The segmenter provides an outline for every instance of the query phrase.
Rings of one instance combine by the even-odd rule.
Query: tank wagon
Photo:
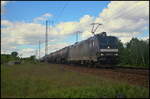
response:
[[[61,63],[75,63],[88,64],[92,64],[96,63],[101,64],[113,64],[117,63],[118,55],[118,39],[116,37],[112,36],[108,36],[107,37],[106,32],[102,32],[102,33],[94,35],[94,36],[89,38],[85,40],[66,47],[50,54],[46,57],[46,59],[48,62]]]

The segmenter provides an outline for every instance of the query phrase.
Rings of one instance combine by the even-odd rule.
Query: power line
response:
[[[68,4],[68,2],[66,2],[66,3],[60,12],[60,13],[57,17],[55,21],[55,24],[58,20],[58,16],[59,18],[60,19],[65,9]]]
[[[49,43],[48,38],[48,31],[50,31],[50,27],[47,26],[50,25],[50,22],[53,27],[54,21],[50,21],[46,20],[46,28],[45,41],[42,41],[39,43],[44,43],[45,42],[45,57],[48,53],[48,41]],[[66,3],[62,10],[62,12],[63,12],[65,8],[67,5],[67,3]],[[63,13],[61,13],[61,14],[62,14]],[[52,28],[51,27],[51,29],[52,29]]]

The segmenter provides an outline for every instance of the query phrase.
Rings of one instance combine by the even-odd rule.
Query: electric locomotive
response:
[[[117,63],[118,57],[118,39],[116,37],[112,36],[108,36],[107,37],[106,32],[102,32],[102,33],[94,35],[94,36],[87,39],[83,41],[75,43],[76,44],[71,45],[59,50],[48,55],[47,58],[45,57],[48,62],[63,63],[75,63],[88,64],[92,64],[96,63],[101,64],[113,64]]]

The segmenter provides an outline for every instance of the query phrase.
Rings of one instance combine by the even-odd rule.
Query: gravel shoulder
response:
[[[71,66],[73,65],[69,65],[59,64],[63,67],[62,68],[67,70],[76,72],[89,74],[99,76],[105,78],[109,80],[120,81],[120,82],[124,82],[134,85],[145,87],[149,87],[149,70],[141,70],[125,69],[108,69],[96,68],[92,68],[84,67],[75,65]]]

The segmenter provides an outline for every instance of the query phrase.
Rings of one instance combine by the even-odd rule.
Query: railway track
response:
[[[102,68],[106,69],[104,68],[109,69],[127,69],[140,70],[149,70],[149,68],[139,67],[135,67],[123,66],[119,66],[107,64],[102,65],[98,64],[93,65],[89,65],[85,64],[87,65],[75,64],[70,64],[73,66],[80,66],[93,68],[97,68],[104,69]]]
[[[100,69],[105,70],[103,69],[108,70],[110,70],[114,72],[121,73],[131,74],[142,75],[148,75],[149,73],[149,68],[135,67],[130,67],[118,66],[107,64],[103,65],[95,64],[94,66],[92,65],[87,65],[75,64],[71,64],[71,66],[80,68],[81,67],[88,68],[96,70],[102,70]]]
[[[119,66],[115,66],[115,68],[125,69],[129,69],[142,70],[149,70],[149,68],[137,67],[129,67]]]
[[[84,65],[80,65],[74,64],[70,65],[66,64],[61,64],[62,68],[65,68],[63,69],[75,72],[84,73],[98,76],[103,77],[107,79],[111,79],[115,81],[121,81],[129,83],[134,85],[138,85],[142,86],[149,87],[149,68],[139,68],[133,67],[135,68],[128,67],[124,67],[116,66],[116,68],[109,67],[111,66],[107,67],[108,68],[104,67],[104,65],[101,67],[97,67],[95,68],[90,66]]]

